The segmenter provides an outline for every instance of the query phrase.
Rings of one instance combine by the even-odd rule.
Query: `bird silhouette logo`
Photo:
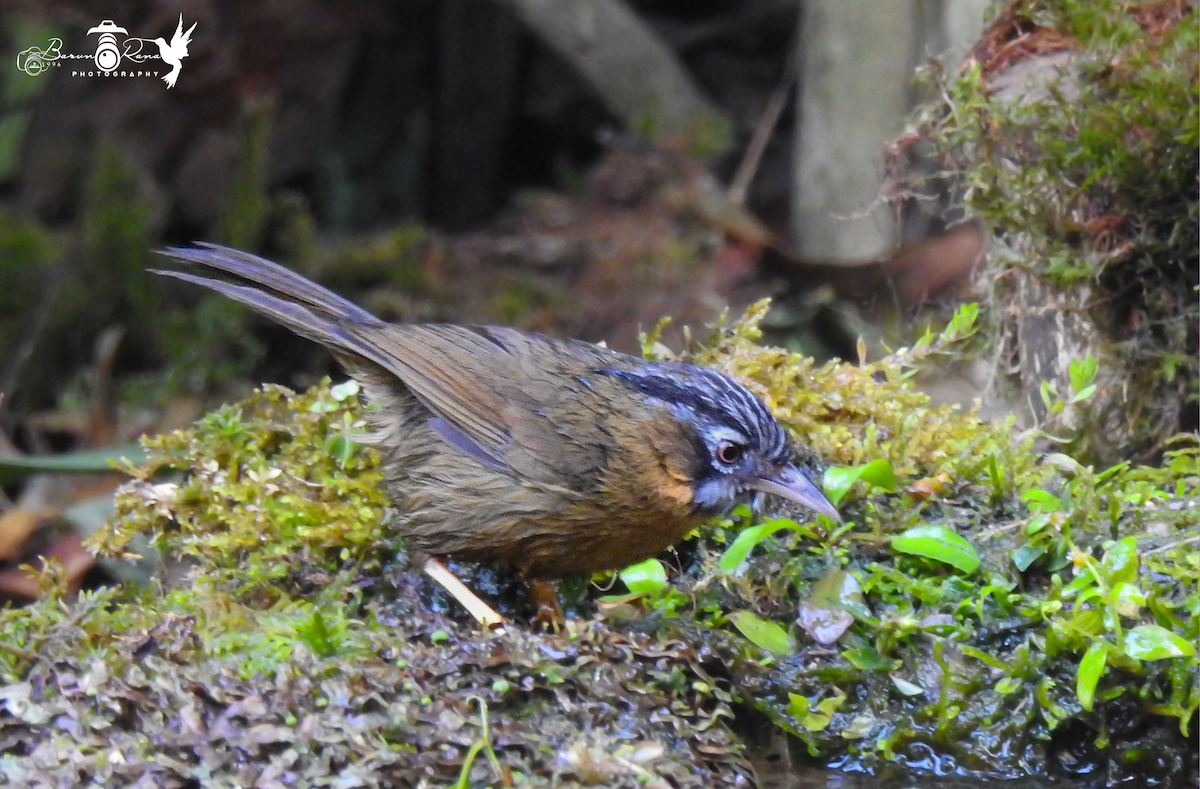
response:
[[[196,27],[196,22],[184,33],[182,15],[180,15],[178,25],[170,44],[160,37],[153,40],[159,47],[160,56],[164,63],[172,67],[170,72],[162,77],[168,88],[172,88],[175,84],[182,67],[182,59],[188,56],[188,45],[191,40],[191,36]]]

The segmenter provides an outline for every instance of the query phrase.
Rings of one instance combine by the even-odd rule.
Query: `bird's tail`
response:
[[[247,253],[213,244],[201,243],[195,248],[168,248],[159,252],[189,266],[184,270],[153,270],[157,273],[201,285],[248,306],[269,317],[300,335],[324,345],[343,358],[348,354],[370,358],[375,355],[364,345],[360,329],[381,326],[382,321],[359,307],[283,266]]]

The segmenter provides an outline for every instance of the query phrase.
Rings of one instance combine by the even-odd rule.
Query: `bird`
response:
[[[188,56],[188,47],[192,34],[198,23],[194,23],[185,33],[183,29],[183,22],[182,15],[180,15],[175,33],[170,44],[160,37],[153,40],[158,45],[160,56],[164,63],[172,67],[171,71],[162,77],[169,90],[174,87],[182,67],[182,59]]]
[[[794,439],[756,394],[724,372],[683,362],[646,360],[584,341],[556,338],[506,327],[386,322],[286,267],[247,253],[209,243],[160,250],[175,266],[153,271],[207,288],[250,307],[301,336],[325,346],[361,387],[371,432],[355,438],[380,450],[384,486],[398,513],[397,525],[413,563],[451,591],[483,625],[492,626],[504,621],[444,567],[443,558],[512,566],[524,576],[542,622],[562,622],[553,580],[622,568],[659,554],[704,521],[757,494],[773,494],[839,521],[839,513],[820,488],[822,466],[814,450]]]

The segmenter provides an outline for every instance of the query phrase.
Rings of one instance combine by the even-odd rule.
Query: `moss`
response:
[[[788,629],[799,647],[780,660],[743,640],[722,638],[714,648],[734,669],[734,685],[779,724],[805,741],[813,754],[837,755],[841,765],[928,764],[927,755],[988,776],[1020,775],[1022,758],[1052,765],[1059,745],[1097,759],[1117,742],[1146,737],[1140,759],[1121,768],[1146,778],[1162,763],[1165,783],[1183,780],[1178,761],[1200,704],[1195,647],[1200,599],[1200,556],[1193,505],[1200,492],[1200,448],[1195,435],[1179,436],[1158,467],[1122,463],[1099,471],[1060,453],[1043,455],[1034,448],[1040,432],[1016,433],[1009,423],[982,421],[974,410],[932,404],[908,382],[914,366],[933,354],[945,354],[974,330],[974,307],[963,308],[946,330],[870,364],[833,362],[817,368],[810,360],[753,344],[766,305],[758,305],[743,321],[723,327],[712,343],[689,357],[747,379],[776,412],[826,458],[845,465],[883,459],[895,470],[895,485],[856,484],[842,508],[847,523],[790,524],[759,544],[755,556],[732,573],[719,548],[748,523],[745,511],[710,531],[702,570],[662,596],[672,610],[711,629],[697,638],[708,643],[716,630],[728,631],[730,611],[751,611]],[[833,649],[812,641],[797,615],[819,580],[837,569],[855,577],[862,597],[831,603],[830,612],[849,611],[855,619]],[[898,550],[896,538],[932,524],[950,527],[982,561],[970,571]],[[847,698],[833,714],[813,717],[831,691]],[[1013,749],[1030,738],[1045,742],[1036,758]],[[1087,745],[1072,741],[1081,730],[1091,732]],[[1172,740],[1166,718],[1178,727]]]
[[[130,159],[116,141],[102,138],[95,145],[84,194],[79,235],[80,255],[66,267],[74,275],[64,278],[61,297],[55,307],[55,323],[61,326],[62,333],[73,338],[72,345],[88,347],[98,332],[114,324],[152,324],[159,313],[160,304],[155,289],[145,276],[145,269],[151,261],[150,251],[161,218],[153,199],[149,178],[130,164]]]
[[[1180,731],[1192,732],[1197,704],[1195,641],[1200,557],[1190,504],[1200,493],[1200,457],[1194,437],[1181,440],[1159,468],[1128,464],[1097,471],[1061,455],[1038,455],[1033,438],[965,409],[932,404],[909,384],[914,364],[951,352],[974,331],[973,310],[963,310],[949,327],[871,364],[824,364],[755,344],[765,303],[684,356],[740,376],[825,457],[844,466],[871,459],[895,472],[851,475],[839,504],[846,522],[776,520],[731,564],[727,554],[753,519],[748,509],[715,521],[680,548],[668,583],[580,605],[582,615],[556,636],[514,625],[502,633],[482,633],[404,566],[373,452],[353,443],[362,423],[353,385],[321,385],[301,395],[271,386],[179,433],[146,439],[151,456],[118,495],[116,517],[91,545],[117,556],[143,531],[168,559],[160,584],[148,589],[105,590],[68,601],[53,570],[43,577],[48,594],[31,608],[0,614],[0,662],[9,717],[0,720],[0,734],[42,744],[0,757],[15,786],[52,783],[65,764],[97,780],[182,780],[232,773],[242,765],[321,777],[368,773],[398,782],[432,777],[552,785],[636,786],[654,778],[682,786],[744,785],[742,743],[729,724],[750,704],[824,760],[859,769],[950,769],[991,779],[1053,769],[1060,746],[1090,765],[1109,760],[1108,777],[1150,776],[1172,787],[1189,775]],[[900,551],[892,538],[932,524],[951,530],[981,561],[965,570],[938,560],[938,551]],[[798,613],[806,606],[851,613],[840,636],[819,645]],[[856,593],[829,592],[833,572],[855,579]],[[650,334],[644,341],[654,355],[671,355]],[[784,634],[767,653],[762,631]],[[48,719],[76,721],[50,733]]]
[[[1174,431],[1191,428],[1200,390],[1197,342],[1200,308],[1189,294],[1199,285],[1200,213],[1196,174],[1200,166],[1200,32],[1191,3],[1138,4],[1069,0],[1031,0],[1006,4],[965,69],[956,75],[931,73],[938,98],[916,113],[913,136],[929,146],[936,174],[909,180],[960,184],[953,200],[985,221],[994,236],[990,259],[980,278],[987,293],[985,319],[1002,368],[1021,367],[1021,402],[1032,397],[1039,416],[1034,379],[1061,383],[1058,359],[1092,355],[1100,359],[1108,379],[1101,383],[1101,395],[1079,410],[1073,455],[1107,464],[1123,458],[1153,459]]]
[[[157,319],[160,330],[157,336],[164,355],[172,360],[171,367],[164,375],[131,379],[123,389],[124,403],[161,402],[165,394],[181,392],[190,394],[227,391],[234,381],[243,381],[263,358],[267,350],[266,344],[255,336],[253,329],[253,317],[228,300],[214,297],[202,297],[198,304],[187,307],[173,307]]]
[[[365,426],[357,409],[357,386],[351,383],[335,387],[323,386],[298,397],[279,387],[267,386],[239,405],[224,407],[206,416],[191,430],[149,438],[143,442],[152,455],[146,466],[134,472],[143,482],[125,488],[117,497],[118,516],[108,529],[93,536],[91,545],[108,553],[122,551],[135,533],[152,533],[157,548],[191,565],[190,571],[223,593],[239,599],[267,586],[300,585],[306,569],[369,564],[381,537],[386,500],[380,488],[376,454],[352,441]],[[152,476],[167,466],[187,473],[180,483],[155,483]]]
[[[537,311],[555,303],[557,295],[539,281],[533,278],[516,274],[511,278],[499,284],[491,303],[492,310],[504,324],[515,324],[528,323],[530,319]]]

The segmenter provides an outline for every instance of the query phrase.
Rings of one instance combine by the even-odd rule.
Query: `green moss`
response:
[[[132,171],[122,151],[113,143],[101,141],[96,146],[85,194],[82,221],[82,243],[87,261],[94,271],[103,270],[107,277],[79,277],[87,295],[80,294],[81,301],[97,301],[97,285],[115,295],[134,282],[141,281],[147,262],[153,228],[153,209],[136,172]],[[131,297],[138,309],[147,309],[154,300],[144,282],[140,287],[132,286]]]
[[[156,547],[168,555],[193,564],[192,572],[232,598],[242,598],[268,586],[298,585],[306,571],[335,569],[344,564],[367,565],[383,539],[385,495],[380,489],[376,453],[354,443],[353,436],[365,428],[356,401],[357,386],[352,383],[334,387],[319,387],[299,396],[269,385],[239,405],[223,407],[202,419],[193,429],[147,439],[144,443],[152,456],[146,465],[135,472],[144,482],[129,486],[117,496],[117,515],[109,528],[93,536],[91,545],[110,554],[124,549],[134,534],[152,533]],[[187,472],[178,483],[154,483],[152,476],[165,467]]]
[[[1187,19],[1155,35],[1141,30],[1123,3],[1028,2],[1020,9],[1033,23],[1072,34],[1069,64],[1041,90],[1027,82],[1020,96],[998,91],[985,81],[978,65],[945,82],[946,104],[932,105],[923,119],[933,131],[932,140],[969,180],[966,202],[1000,231],[1023,229],[1047,246],[1024,259],[1066,283],[1099,272],[1117,262],[1143,263],[1164,244],[1194,261],[1196,212],[1195,189],[1198,133],[1197,102],[1198,27]],[[1087,226],[1106,219],[1105,228]],[[1017,155],[1023,167],[1009,166]]]
[[[93,385],[94,369],[90,362],[97,340],[114,327],[155,323],[159,303],[145,276],[150,241],[161,218],[152,201],[148,178],[134,169],[118,143],[102,137],[93,145],[79,208],[78,233],[56,236],[35,222],[0,213],[0,278],[4,279],[0,301],[0,341],[5,349],[16,350],[33,337],[37,342],[36,352],[25,359],[15,396],[38,404],[38,408],[70,391],[84,391]],[[126,338],[123,351],[137,355],[140,343],[155,342],[152,336]],[[64,386],[64,369],[88,368]]]
[[[164,355],[172,360],[164,380],[159,376],[151,380],[133,379],[126,385],[124,402],[162,402],[163,391],[193,394],[227,390],[232,382],[244,380],[261,361],[266,352],[266,345],[254,335],[254,316],[229,300],[213,296],[202,296],[198,304],[188,307],[174,307],[160,317],[158,339]]]
[[[119,556],[137,533],[148,533],[166,558],[162,588],[107,590],[67,602],[60,574],[45,574],[46,596],[26,610],[0,612],[0,663],[10,700],[35,683],[44,691],[0,724],[27,738],[44,737],[44,721],[62,714],[85,723],[62,743],[96,777],[115,769],[88,732],[112,729],[114,700],[142,694],[119,733],[124,754],[138,740],[135,776],[169,755],[174,777],[266,760],[256,737],[301,744],[294,763],[317,779],[337,764],[383,771],[397,781],[430,774],[485,782],[507,769],[557,785],[635,785],[648,774],[685,786],[738,785],[738,773],[723,771],[742,747],[727,725],[737,699],[752,704],[822,758],[877,771],[899,763],[919,771],[930,755],[993,778],[1046,769],[1060,740],[1075,754],[1111,762],[1110,777],[1153,775],[1169,787],[1187,767],[1176,755],[1198,704],[1195,650],[1200,554],[1191,503],[1200,495],[1200,456],[1194,436],[1179,440],[1159,468],[1124,464],[1100,471],[1035,449],[1035,438],[957,407],[933,405],[909,384],[913,366],[953,350],[974,331],[974,310],[963,309],[949,327],[871,364],[822,364],[756,343],[765,303],[739,321],[723,323],[707,344],[683,356],[732,372],[758,391],[803,439],[836,464],[878,461],[839,493],[844,522],[779,520],[729,563],[724,554],[752,518],[746,509],[706,526],[667,578],[605,601],[606,619],[572,621],[561,635],[538,634],[517,623],[501,634],[481,633],[459,611],[393,565],[397,544],[373,451],[353,443],[362,423],[353,385],[320,386],[300,395],[273,386],[207,416],[189,430],[145,440],[151,456],[118,495],[117,515],[91,546]],[[250,721],[209,751],[159,731],[218,726],[230,704]],[[806,604],[851,613],[838,640],[818,645],[797,617]],[[921,546],[931,524],[958,535],[981,561],[949,565]],[[657,748],[632,773],[614,757],[630,738]],[[32,757],[6,757],[8,773],[41,777],[46,767]],[[842,595],[826,581],[839,571],[859,589]],[[497,762],[469,757],[491,742]],[[658,355],[670,354],[649,335],[644,343]],[[95,695],[73,693],[80,682]]]
[[[980,57],[958,75],[932,74],[939,100],[922,108],[914,121],[920,137],[930,145],[937,172],[929,181],[959,183],[958,198],[968,213],[984,218],[994,240],[981,280],[988,293],[985,317],[1002,366],[1027,365],[1024,375],[1057,376],[1058,369],[1041,370],[1029,346],[1047,339],[1022,335],[1024,320],[1047,310],[1061,313],[1059,326],[1024,331],[1061,332],[1065,343],[1090,346],[1082,354],[1100,357],[1108,379],[1093,407],[1081,409],[1073,455],[1110,462],[1121,457],[1152,458],[1181,423],[1177,414],[1200,403],[1200,369],[1195,342],[1200,308],[1191,294],[1200,282],[1200,210],[1196,175],[1200,167],[1200,36],[1193,6],[1150,6],[1100,0],[1032,0],[1005,6],[1000,17],[1023,33],[1023,41],[985,39]]]
[[[426,229],[418,224],[400,224],[389,230],[362,240],[352,241],[341,247],[332,255],[319,260],[319,269],[332,282],[369,279],[376,281],[382,279],[395,287],[380,288],[374,295],[384,299],[388,293],[403,294],[403,298],[412,298],[426,295],[430,287],[430,274],[425,270],[428,235]],[[383,312],[395,311],[394,307],[382,303]]]
[[[995,775],[1018,769],[1016,762],[976,746],[984,740],[1006,749],[1031,736],[1049,743],[1082,726],[1098,749],[1133,716],[1144,725],[1169,718],[1185,735],[1194,724],[1199,697],[1195,648],[1200,608],[1200,549],[1193,507],[1200,492],[1200,448],[1195,435],[1179,437],[1158,468],[1125,463],[1100,471],[1062,454],[1043,455],[1034,448],[1039,431],[1017,434],[1011,424],[983,421],[973,409],[934,405],[908,382],[913,367],[932,354],[946,354],[974,331],[974,307],[962,308],[948,329],[868,365],[835,361],[817,368],[810,360],[753,344],[766,304],[754,307],[741,322],[722,326],[710,344],[689,357],[743,377],[822,457],[846,465],[885,458],[895,470],[895,485],[855,484],[841,506],[846,523],[791,524],[760,543],[753,558],[730,573],[719,550],[707,552],[703,571],[662,595],[665,607],[708,628],[701,641],[721,632],[718,651],[735,669],[735,685],[780,725],[806,742],[814,754],[842,754],[842,764],[918,761],[918,744]],[[861,599],[832,604],[855,618],[837,645],[829,649],[807,638],[796,614],[820,579],[836,568],[851,573],[861,588]],[[983,562],[969,572],[898,549],[893,537],[933,523],[964,537]],[[757,611],[790,628],[800,646],[788,660],[769,659],[746,639],[730,638],[727,616],[732,611]],[[706,537],[717,549],[748,523],[745,511],[714,525]],[[1129,770],[1146,769],[1183,743],[1158,739]],[[850,700],[829,716],[816,707],[832,686]],[[1080,666],[1088,649],[1105,653],[1107,662],[1093,678]],[[1090,365],[1077,365],[1078,396],[1087,397]],[[664,353],[650,334],[646,349]],[[813,700],[811,709],[797,704],[796,695]]]
[[[113,141],[102,139],[95,146],[85,191],[80,230],[81,257],[67,265],[72,275],[64,279],[62,294],[55,312],[55,321],[64,323],[62,331],[86,338],[85,343],[91,343],[96,333],[116,323],[152,324],[159,313],[160,304],[156,291],[144,273],[151,260],[150,251],[160,217],[152,201],[148,177],[134,169],[121,147]]]

